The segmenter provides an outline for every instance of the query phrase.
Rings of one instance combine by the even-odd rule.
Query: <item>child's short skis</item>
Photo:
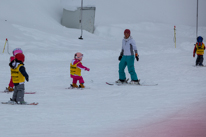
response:
[[[14,105],[38,105],[40,103],[35,102],[29,103],[27,102],[20,104],[14,101],[11,100],[6,102],[1,102],[1,104],[5,104]]]
[[[6,89],[4,91],[0,91],[0,93],[9,93],[7,94],[12,93],[13,93],[11,90],[10,92],[6,86]],[[31,92],[33,91],[29,92],[26,92],[25,90],[24,94],[36,94],[36,92]]]

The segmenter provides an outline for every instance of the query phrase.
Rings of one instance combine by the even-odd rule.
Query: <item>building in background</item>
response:
[[[81,29],[81,7],[78,7],[75,11],[64,9],[63,8],[63,13],[61,21],[61,24],[66,27],[70,28],[74,28]],[[94,29],[95,29],[94,25],[95,19],[95,13],[96,7],[83,7],[82,10],[82,29],[92,33],[94,33]]]

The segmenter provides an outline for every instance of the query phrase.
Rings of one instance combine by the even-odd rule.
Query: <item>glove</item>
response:
[[[193,57],[195,57],[195,54],[193,54]]]
[[[90,71],[90,69],[89,68],[85,68],[85,71]]]
[[[25,78],[27,82],[29,82],[29,78]]]
[[[140,55],[136,56],[136,60],[139,61],[139,56]]]
[[[8,87],[8,91],[10,92],[14,91],[13,87]]]
[[[120,61],[122,58],[122,56],[119,56],[118,60]]]

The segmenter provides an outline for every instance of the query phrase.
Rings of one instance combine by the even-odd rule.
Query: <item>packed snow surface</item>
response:
[[[194,67],[196,58],[193,58],[193,51],[196,40],[196,28],[195,24],[196,6],[196,2],[191,0],[172,1],[166,0],[147,1],[143,0],[112,0],[108,1],[102,0],[85,0],[85,5],[89,5],[96,6],[95,33],[93,34],[83,30],[83,40],[79,40],[80,30],[67,28],[60,24],[63,7],[69,5],[76,7],[82,3],[72,0],[65,1],[61,0],[24,0],[18,1],[6,0],[2,0],[0,6],[0,46],[0,88],[1,92],[8,86],[10,79],[9,59],[14,48],[22,48],[25,55],[25,66],[26,70],[29,75],[29,82],[25,82],[25,91],[30,92],[36,92],[36,94],[25,94],[25,101],[30,102],[39,102],[38,106],[16,105],[8,105],[0,104],[0,137],[181,137],[185,136],[190,137],[206,137],[206,113],[205,109],[206,97],[206,67]],[[121,42],[123,38],[123,33],[125,29],[131,29],[131,35],[136,42],[140,59],[137,63],[135,59],[135,68],[138,78],[143,82],[149,84],[158,84],[158,86],[112,86],[106,85],[106,82],[113,82],[118,80],[118,59],[121,49]],[[85,86],[91,88],[82,90],[72,90],[66,89],[72,82],[70,75],[70,63],[77,51],[83,53],[83,57],[82,64],[91,69],[88,71],[82,71],[82,75],[85,81]],[[204,14],[205,10],[206,1],[199,0],[200,5],[199,10],[199,29],[198,34],[206,40],[206,23]],[[7,101],[12,97],[12,93],[0,93],[0,102]],[[174,25],[176,25],[177,40],[176,49],[174,42]],[[4,52],[2,54],[6,38],[8,42]],[[126,67],[125,71],[128,78],[131,78]]]

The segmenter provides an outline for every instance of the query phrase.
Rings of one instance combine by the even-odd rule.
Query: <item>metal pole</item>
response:
[[[3,52],[3,54],[5,49],[8,39],[7,41],[7,37],[4,45]]]
[[[197,1],[197,9],[196,22],[196,39],[198,36],[198,0]]]
[[[174,37],[175,49],[176,47],[176,26],[174,26]]]
[[[80,15],[81,13],[80,17],[81,29],[81,37],[80,35],[79,39],[83,40],[82,35],[83,35],[82,24],[82,16],[83,4],[83,0],[81,0],[81,11]]]

